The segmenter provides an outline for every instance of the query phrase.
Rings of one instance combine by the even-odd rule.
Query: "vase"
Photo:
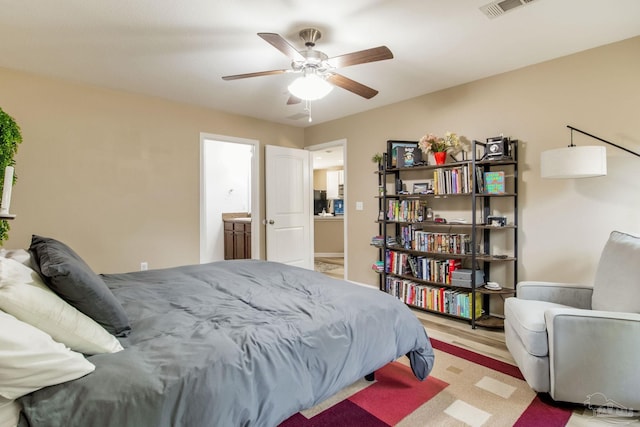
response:
[[[446,159],[446,152],[435,152],[433,153],[436,165],[441,165],[445,163]]]

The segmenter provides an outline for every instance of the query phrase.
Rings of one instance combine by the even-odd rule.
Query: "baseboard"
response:
[[[333,258],[340,257],[344,258],[344,253],[319,253],[317,252],[313,254],[315,258]]]
[[[372,285],[363,283],[344,279],[347,281],[353,284],[373,289],[379,289],[377,285]]]

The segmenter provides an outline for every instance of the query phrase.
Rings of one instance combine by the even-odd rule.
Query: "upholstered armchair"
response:
[[[612,405],[616,407],[640,409],[640,238],[615,231],[610,236],[604,248],[597,268],[593,286],[544,282],[520,282],[517,286],[517,297],[509,298],[505,301],[505,336],[506,344],[527,382],[535,391],[549,393],[554,400],[593,405]],[[593,396],[598,396],[602,402],[592,402]]]

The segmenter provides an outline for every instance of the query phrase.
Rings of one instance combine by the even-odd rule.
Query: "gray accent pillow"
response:
[[[623,312],[640,313],[640,238],[617,231],[613,231],[604,247],[596,273],[594,281],[594,289],[592,299],[592,310]]]
[[[63,299],[78,310],[91,318],[111,333],[119,337],[127,336],[131,329],[128,318],[122,306],[104,282],[70,247],[55,239],[34,235],[29,249],[33,257],[34,263],[47,285]]]

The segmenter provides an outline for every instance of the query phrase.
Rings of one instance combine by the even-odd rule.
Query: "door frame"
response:
[[[253,154],[251,162],[251,216],[253,219],[251,222],[251,244],[252,248],[251,255],[252,259],[260,259],[260,184],[260,172],[259,168],[260,162],[260,144],[258,140],[201,132],[200,135],[200,174],[199,178],[200,182],[200,216],[199,220],[200,224],[200,248],[199,255],[200,263],[211,262],[205,258],[206,246],[206,241],[208,233],[207,210],[206,198],[207,192],[205,177],[205,163],[204,148],[207,140],[219,141],[229,143],[249,145],[253,146]]]
[[[348,175],[347,166],[348,162],[347,155],[347,138],[341,138],[341,139],[304,147],[311,152],[320,151],[333,147],[341,147],[343,154],[344,192],[343,196],[344,204],[343,227],[344,255],[344,279],[348,278],[348,215],[348,205]],[[311,171],[311,175],[313,178],[313,155],[311,155],[311,163],[310,167]],[[312,245],[315,239],[313,227],[312,229]],[[313,209],[311,209],[311,217],[312,225],[314,220],[313,213]],[[313,202],[313,185],[311,185],[312,189],[311,199]],[[312,251],[314,251],[314,247],[312,246]]]

